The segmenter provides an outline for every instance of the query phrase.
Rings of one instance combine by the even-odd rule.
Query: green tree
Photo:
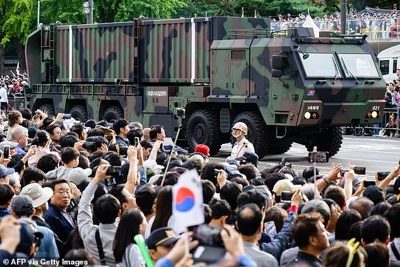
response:
[[[143,16],[147,18],[170,18],[177,14],[177,8],[187,7],[192,2],[189,0],[121,0],[121,2],[117,12],[115,16],[115,21],[129,21],[140,16]]]
[[[28,35],[35,29],[35,11],[37,8],[35,1],[31,0],[14,0],[12,1],[4,1],[6,9],[2,21],[2,25],[1,29],[2,31],[2,35],[1,44],[5,45],[11,41],[16,47],[21,69],[25,69],[25,65],[24,44]]]

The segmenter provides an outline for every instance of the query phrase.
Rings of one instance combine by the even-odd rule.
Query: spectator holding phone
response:
[[[86,249],[93,257],[96,265],[108,265],[114,267],[116,266],[113,247],[114,239],[117,229],[116,219],[121,215],[121,205],[117,198],[109,194],[106,194],[98,198],[94,204],[93,213],[90,205],[94,197],[95,192],[99,184],[105,179],[110,178],[107,174],[107,171],[110,165],[99,165],[94,178],[83,192],[79,205],[78,212],[78,229],[84,245]],[[93,221],[93,214],[101,224],[95,225]]]

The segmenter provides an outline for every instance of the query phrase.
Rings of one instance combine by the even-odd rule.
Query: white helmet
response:
[[[234,129],[242,131],[245,134],[243,135],[247,135],[248,131],[248,128],[246,124],[242,122],[237,122],[232,128],[233,131]]]

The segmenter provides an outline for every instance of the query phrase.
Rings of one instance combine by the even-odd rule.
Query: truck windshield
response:
[[[346,78],[352,78],[352,73],[355,77],[362,78],[380,78],[376,67],[370,54],[338,54],[340,58],[345,64],[345,69],[347,68],[349,72],[345,72]]]
[[[300,56],[307,78],[342,78],[339,69],[338,71],[338,66],[333,54],[329,53],[330,54],[318,53],[309,53],[309,58],[305,59],[301,56]],[[317,67],[322,65],[323,63],[323,67]]]

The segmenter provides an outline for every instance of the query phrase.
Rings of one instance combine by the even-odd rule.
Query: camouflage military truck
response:
[[[371,124],[379,123],[385,106],[384,99],[385,83],[379,70],[377,60],[370,46],[363,37],[314,37],[311,30],[303,28],[289,30],[278,35],[270,34],[270,19],[256,18],[213,17],[169,20],[153,20],[141,19],[131,22],[88,25],[53,25],[45,26],[29,35],[26,47],[27,66],[32,91],[26,95],[27,104],[32,110],[43,109],[52,113],[65,112],[82,121],[90,118],[111,120],[123,117],[130,121],[141,121],[145,126],[163,124],[169,137],[177,133],[179,123],[176,114],[177,108],[185,108],[186,112],[180,141],[185,141],[190,149],[201,143],[207,144],[215,155],[222,144],[230,141],[231,126],[238,121],[245,122],[249,128],[249,138],[253,143],[259,156],[282,153],[289,150],[293,142],[305,145],[309,151],[316,144],[320,151],[329,151],[332,157],[339,151],[342,141],[340,126]]]

